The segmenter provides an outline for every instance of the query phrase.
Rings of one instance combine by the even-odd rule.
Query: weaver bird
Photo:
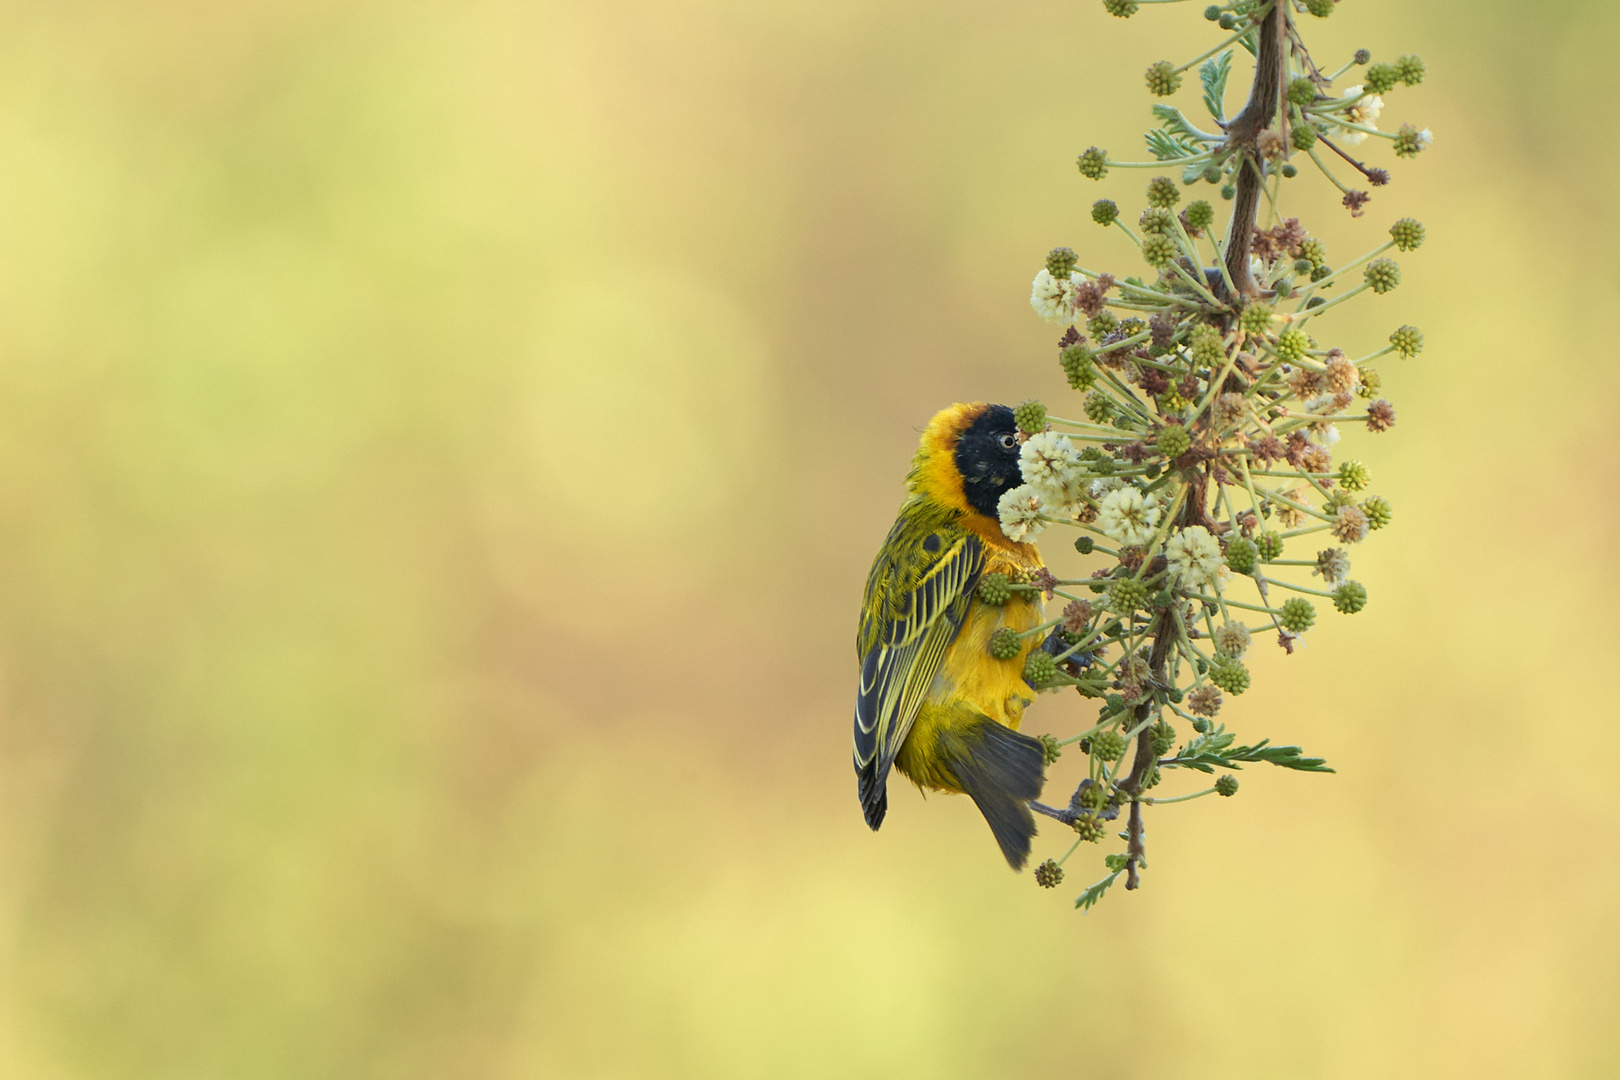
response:
[[[1039,796],[1045,779],[1042,743],[1015,730],[1035,693],[1023,676],[1029,652],[1040,645],[1035,635],[1020,641],[1016,655],[1001,660],[991,655],[991,637],[1000,626],[1024,633],[1042,623],[1042,602],[1037,591],[1017,591],[1001,606],[980,601],[976,591],[983,575],[994,572],[1015,576],[1043,566],[1035,546],[1009,540],[1000,527],[997,504],[1003,494],[1021,483],[1018,440],[1013,411],[1004,405],[965,402],[940,411],[926,427],[907,479],[909,494],[872,566],[865,590],[857,642],[861,671],[854,723],[854,756],[859,796],[868,826],[877,831],[887,811],[887,779],[892,765],[921,788],[968,794],[984,816],[1011,867],[1023,868],[1036,830],[1028,803]]]

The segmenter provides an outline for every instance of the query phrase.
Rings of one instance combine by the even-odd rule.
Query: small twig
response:
[[[1372,186],[1382,186],[1388,183],[1391,177],[1388,171],[1381,168],[1369,168],[1349,155],[1326,136],[1319,136],[1318,140],[1359,171]]]

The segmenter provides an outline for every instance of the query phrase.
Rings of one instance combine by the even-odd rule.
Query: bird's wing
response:
[[[941,665],[946,650],[959,631],[985,563],[980,539],[964,532],[915,525],[902,514],[880,552],[869,577],[858,638],[862,669],[855,714],[854,743],[855,766],[863,777],[863,791],[871,790],[874,799],[881,793],[890,768]]]

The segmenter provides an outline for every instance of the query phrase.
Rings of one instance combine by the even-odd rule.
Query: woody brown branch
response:
[[[1157,762],[1151,726],[1144,726],[1155,705],[1150,697],[1136,706],[1133,712],[1133,726],[1143,726],[1137,737],[1131,772],[1119,786],[1131,798],[1127,829],[1126,890],[1135,890],[1139,884],[1139,865],[1145,856],[1145,834],[1138,797]],[[1156,687],[1168,686],[1167,660],[1178,637],[1174,607],[1158,613],[1153,630],[1153,645],[1149,655],[1150,683]],[[1207,467],[1192,479],[1188,498],[1184,501],[1176,525],[1185,528],[1206,522]]]
[[[1284,46],[1289,27],[1288,0],[1276,0],[1259,25],[1255,75],[1245,107],[1226,125],[1227,147],[1238,151],[1240,159],[1235,185],[1234,208],[1225,261],[1227,272],[1241,297],[1254,297],[1260,290],[1249,269],[1252,238],[1264,176],[1263,158],[1259,151],[1259,139],[1278,116],[1285,58]]]

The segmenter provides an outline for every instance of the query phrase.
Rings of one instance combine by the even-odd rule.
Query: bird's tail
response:
[[[887,806],[887,769],[882,770],[884,774],[880,779],[877,757],[858,767],[858,791],[866,822],[873,831],[877,831],[885,818]]]
[[[1036,829],[1028,801],[1039,798],[1044,784],[1044,754],[1041,742],[985,717],[957,746],[949,762],[963,790],[972,798],[988,823],[1010,867],[1021,871],[1028,859]]]

